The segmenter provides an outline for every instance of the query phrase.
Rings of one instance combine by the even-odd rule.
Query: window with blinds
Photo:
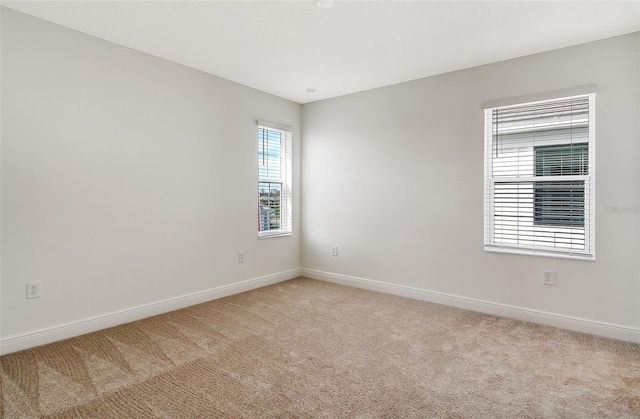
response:
[[[560,99],[485,109],[485,250],[594,259],[595,217],[595,118],[595,94]]]
[[[290,235],[292,231],[292,128],[286,126],[262,121],[258,121],[257,141],[258,151],[258,237],[270,237],[286,235]]]

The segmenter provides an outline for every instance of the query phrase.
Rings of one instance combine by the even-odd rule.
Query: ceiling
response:
[[[257,1],[18,1],[1,0],[1,5],[83,32],[300,103],[305,103],[573,45],[633,32],[640,31],[640,0],[624,1],[372,1],[336,0],[332,8],[324,9],[315,6],[313,0]],[[314,94],[307,93],[307,89],[316,89]]]

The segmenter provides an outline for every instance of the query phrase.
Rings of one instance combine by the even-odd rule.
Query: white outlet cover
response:
[[[26,291],[27,293],[26,298],[28,299],[39,298],[40,296],[41,286],[40,281],[30,281],[32,282],[27,282],[26,287]]]
[[[543,271],[543,284],[546,285],[555,285],[555,272],[553,271]]]

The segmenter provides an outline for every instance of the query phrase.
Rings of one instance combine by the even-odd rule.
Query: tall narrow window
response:
[[[269,237],[285,235],[290,235],[292,231],[292,129],[286,126],[262,121],[258,121],[257,141],[258,151],[258,237]]]
[[[485,250],[594,259],[595,213],[595,94],[545,101],[495,108],[485,109]]]

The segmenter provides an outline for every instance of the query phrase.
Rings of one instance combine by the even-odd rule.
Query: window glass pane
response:
[[[276,182],[259,182],[259,231],[264,231],[277,229],[281,229],[281,201],[282,183]]]
[[[536,165],[535,176],[554,176],[577,175],[588,175],[588,143],[580,144],[544,146],[535,147],[535,157]]]
[[[584,227],[584,214],[585,204],[584,181],[557,182],[550,181],[546,182],[534,182],[535,191],[534,196],[535,224],[542,225],[572,227]]]
[[[535,182],[535,224],[542,225],[576,227],[584,227],[584,181],[549,181],[547,182]],[[582,175],[588,174],[588,144],[578,144],[535,147],[535,176],[559,176]]]

